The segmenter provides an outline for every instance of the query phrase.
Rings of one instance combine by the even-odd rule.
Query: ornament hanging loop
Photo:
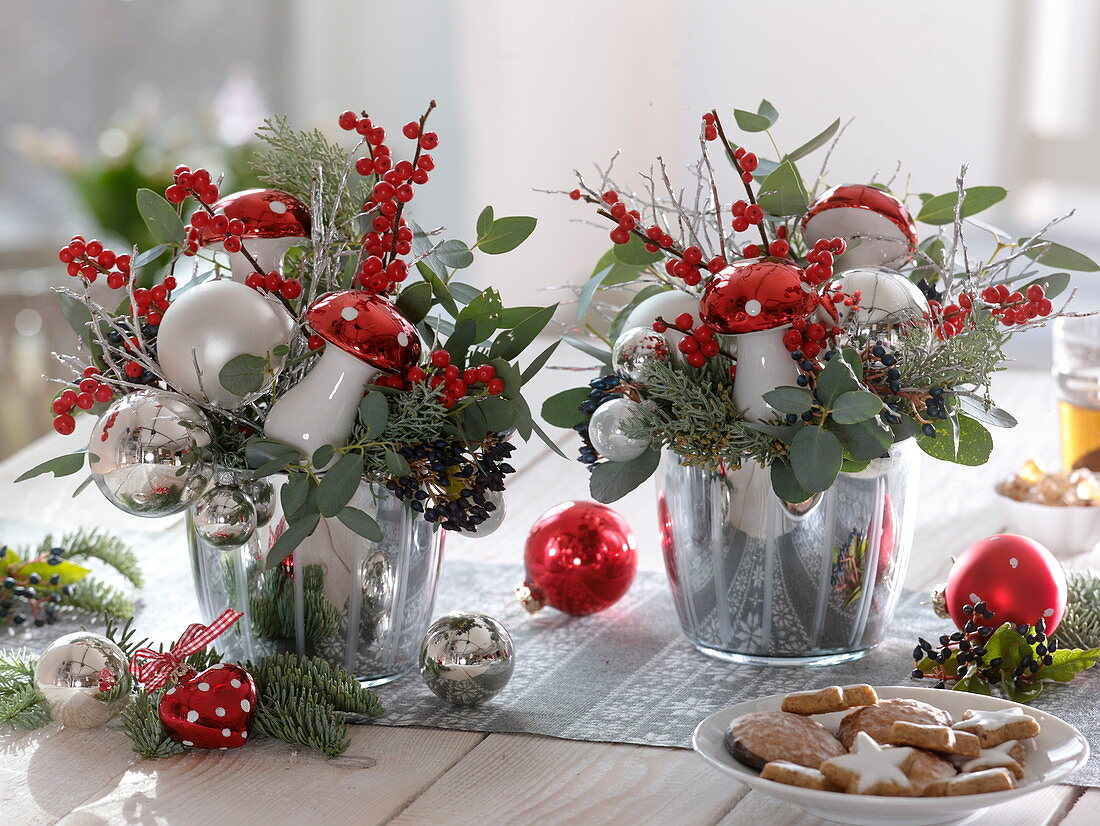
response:
[[[241,618],[243,614],[228,608],[211,625],[191,624],[168,652],[147,648],[138,649],[131,657],[130,670],[139,683],[143,685],[146,693],[150,693],[194,671],[186,661],[187,657],[202,650]]]

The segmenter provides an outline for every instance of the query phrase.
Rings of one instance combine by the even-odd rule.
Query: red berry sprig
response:
[[[131,256],[127,254],[117,254],[103,247],[102,243],[95,239],[87,241],[80,235],[73,237],[69,244],[59,250],[58,257],[61,262],[67,265],[67,271],[70,276],[82,278],[85,283],[94,283],[100,275],[105,275],[107,285],[112,289],[119,289],[129,282],[131,271]]]
[[[819,239],[807,256],[806,276],[808,281],[815,286],[833,279],[835,258],[844,253],[846,249],[846,242],[840,238]]]
[[[438,400],[444,408],[451,409],[463,398],[479,387],[483,388],[477,395],[500,395],[505,389],[505,382],[498,377],[494,366],[486,364],[461,370],[451,362],[450,354],[445,350],[439,349],[431,353],[427,369],[415,365],[406,373],[405,380],[411,384],[427,381],[430,388],[438,391]]]
[[[998,317],[1002,324],[1009,327],[1024,324],[1036,318],[1049,316],[1053,309],[1053,305],[1050,299],[1046,297],[1045,290],[1041,284],[1031,284],[1026,288],[1026,292],[1012,291],[1004,284],[984,288],[981,296],[983,301],[992,307],[992,313]],[[945,317],[949,308],[944,308]]]
[[[663,333],[669,329],[675,329],[685,335],[677,344],[677,348],[684,356],[686,363],[695,368],[703,367],[709,360],[719,355],[722,351],[713,328],[703,323],[695,327],[693,316],[689,313],[683,313],[670,323],[659,317],[653,324],[653,329],[657,332]]]
[[[95,403],[106,403],[111,401],[114,396],[114,389],[94,377],[100,373],[96,367],[88,367],[83,371],[83,376],[76,389],[68,388],[62,391],[51,403],[51,409],[55,416],[53,423],[54,430],[63,435],[69,435],[75,431],[76,423],[72,413],[74,409],[86,411],[91,409]]]
[[[258,272],[251,273],[245,280],[245,285],[257,291],[280,296],[287,301],[292,301],[298,298],[302,292],[302,287],[299,279],[289,278],[284,279],[278,271],[271,271],[265,275]]]

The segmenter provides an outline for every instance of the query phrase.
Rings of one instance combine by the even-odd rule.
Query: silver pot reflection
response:
[[[340,666],[371,686],[396,679],[416,664],[420,642],[432,619],[442,553],[443,532],[412,513],[405,504],[388,492],[363,483],[349,504],[373,516],[383,531],[383,541],[377,544],[355,534],[336,519],[322,519],[317,529],[288,558],[270,568],[265,565],[268,552],[286,528],[279,493],[285,478],[272,476],[274,513],[244,545],[224,551],[205,542],[194,528],[194,515],[188,511],[188,540],[197,595],[205,620],[211,621],[228,607],[245,613],[243,618],[217,641],[220,649],[234,657],[254,660],[276,651],[315,655]],[[247,488],[248,477],[242,476],[239,483]]]
[[[666,569],[683,632],[706,655],[743,663],[791,665],[825,665],[858,658],[882,641],[893,615],[905,577],[915,522],[919,451],[911,440],[892,446],[889,456],[873,461],[863,472],[841,475],[832,488],[800,507],[790,507],[771,492],[769,469],[750,466],[723,473],[682,466],[678,456],[666,452],[658,472],[658,518]]]

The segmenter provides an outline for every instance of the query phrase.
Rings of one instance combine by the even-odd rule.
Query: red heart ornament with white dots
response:
[[[252,676],[243,668],[233,664],[217,664],[199,674],[185,677],[166,690],[162,696],[159,707],[160,719],[173,738],[189,747],[209,749],[228,749],[243,746],[247,741],[255,713],[257,691]]]

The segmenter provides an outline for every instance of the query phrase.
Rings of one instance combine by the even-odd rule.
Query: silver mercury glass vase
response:
[[[827,665],[858,658],[882,641],[896,607],[906,572],[915,524],[919,450],[912,440],[906,440],[859,473],[841,474],[830,489],[797,506],[784,502],[771,489],[769,469],[753,465],[723,472],[684,466],[677,455],[666,451],[657,475],[658,515],[664,558],[676,608],[685,635],[703,654],[745,664]]]
[[[392,681],[416,665],[420,641],[431,622],[442,557],[443,531],[413,513],[405,503],[384,489],[363,482],[349,504],[373,516],[383,531],[383,542],[375,543],[354,533],[335,518],[322,518],[316,530],[289,557],[270,567],[266,564],[269,551],[286,527],[279,494],[285,476],[268,477],[273,489],[266,508],[260,508],[257,529],[243,545],[227,548],[208,543],[196,529],[194,509],[187,513],[187,533],[196,592],[205,621],[211,621],[228,607],[243,612],[244,617],[218,640],[218,648],[236,659],[255,660],[270,653],[287,652],[318,656],[345,669],[369,686]],[[236,484],[246,492],[253,483],[248,473],[218,472],[218,485]]]

